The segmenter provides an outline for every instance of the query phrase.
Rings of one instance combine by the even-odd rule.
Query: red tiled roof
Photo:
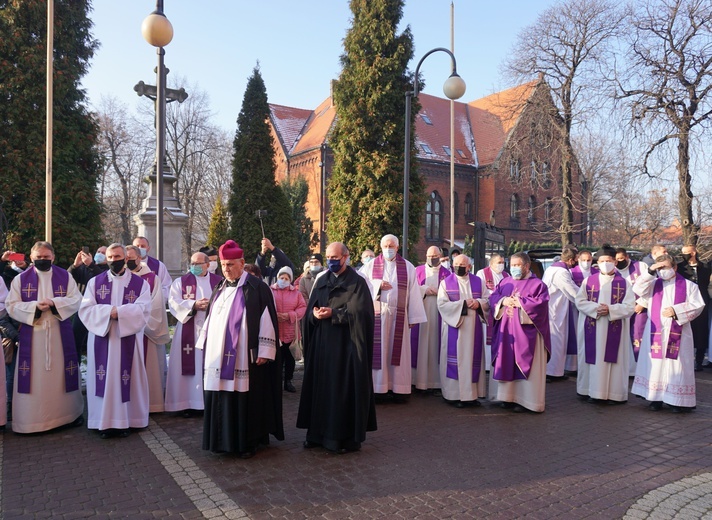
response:
[[[428,94],[420,93],[418,99],[421,105],[421,110],[416,119],[415,142],[418,150],[417,155],[419,159],[450,163],[450,155],[445,151],[444,147],[450,148],[450,100],[436,97]],[[467,104],[455,102],[454,141],[454,162],[458,164],[475,165],[472,132],[467,112]],[[426,145],[432,153],[426,152],[422,145]],[[463,151],[464,158],[458,151]]]
[[[327,141],[328,135],[336,116],[336,112],[330,97],[322,102],[312,114],[297,142],[295,142],[290,154],[297,154],[320,146]]]
[[[302,131],[312,112],[311,110],[295,108],[272,104],[269,104],[271,114],[271,118],[275,127],[276,133],[279,137],[285,153],[289,154],[297,138]]]

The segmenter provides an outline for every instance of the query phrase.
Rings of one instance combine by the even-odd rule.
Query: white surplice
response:
[[[610,302],[613,277],[599,274],[600,286],[598,302],[588,301],[585,281],[576,296],[576,306],[579,312],[577,325],[578,355],[577,393],[596,399],[624,402],[628,399],[629,376],[628,371],[628,358],[632,355],[630,335],[630,317],[634,311],[636,297],[629,282],[625,279],[626,291],[622,302],[615,304]],[[604,362],[609,322],[622,320],[621,337],[619,341],[617,363]],[[588,317],[596,319],[596,347],[595,364],[586,364],[584,324]],[[597,309],[601,303],[608,305],[610,315],[597,318]]]
[[[204,298],[210,298],[212,291],[209,275],[196,276],[196,289],[192,299],[184,298],[185,291],[183,287],[181,278],[177,278],[172,284],[169,299],[170,312],[178,321],[173,338],[169,359],[166,389],[165,407],[166,411],[179,411],[191,409],[198,410],[204,410],[203,391],[203,349],[195,349],[195,375],[182,375],[181,353],[181,341],[184,324],[192,318],[191,326],[195,327],[194,340],[199,339],[206,317],[206,311],[198,311],[191,315],[195,301]],[[187,348],[195,348],[195,345],[188,345]]]
[[[549,266],[545,272],[541,282],[547,285],[550,297],[549,302],[549,320],[551,339],[551,356],[547,366],[546,375],[558,377],[564,375],[566,364],[568,339],[570,335],[575,334],[575,330],[570,330],[569,323],[570,304],[575,301],[578,288],[573,280],[569,269],[557,266]]]
[[[635,282],[633,278],[631,268],[634,261],[632,259],[626,268],[622,269],[616,268],[617,272],[622,276],[633,286]],[[633,345],[631,341],[631,353],[628,359],[629,370],[628,371],[630,377],[634,376],[636,372],[636,367],[637,363],[633,351],[632,353]],[[648,316],[646,312],[643,312],[636,315],[636,320],[648,320]],[[647,264],[641,261],[637,263],[639,268],[643,273],[648,269]],[[635,303],[643,306],[644,308],[647,304],[647,300],[643,298],[637,298]]]
[[[405,260],[408,278],[405,295],[399,294],[396,264],[395,260],[384,260],[382,280],[374,280],[373,275],[374,260],[363,266],[362,275],[372,284],[374,297],[379,300],[374,302],[377,311],[380,306],[381,332],[381,369],[373,369],[373,375],[374,393],[386,393],[390,390],[399,394],[410,394],[412,378],[410,338],[409,325],[426,322],[427,320],[414,267],[409,261]],[[396,322],[397,304],[399,298],[406,298],[405,317],[403,325],[403,340],[399,365],[391,365]],[[393,287],[389,290],[381,290],[382,281],[388,281]]]
[[[149,321],[144,330],[144,336],[147,340],[146,357],[145,361],[147,378],[149,387],[149,413],[164,412],[164,380],[166,368],[166,343],[171,340],[168,326],[167,315],[161,284],[161,279],[156,276],[151,294],[151,313]],[[151,272],[148,266],[142,263],[140,271],[134,273],[142,277]]]
[[[65,297],[54,297],[52,282],[52,271],[45,272],[37,270],[38,280],[38,290],[37,301],[23,302],[21,294],[21,275],[16,276],[13,281],[6,302],[7,311],[11,317],[26,326],[33,326],[30,393],[17,393],[20,366],[19,359],[16,364],[13,394],[12,428],[15,433],[31,433],[44,431],[71,423],[83,414],[84,404],[80,388],[71,392],[65,392],[65,367],[60,328],[60,321],[68,320],[76,313],[82,297],[72,276],[68,276],[67,293]],[[54,301],[57,317],[49,310],[43,312],[39,318],[35,321],[35,312],[38,301],[49,299]]]
[[[417,359],[417,367],[412,370],[413,385],[419,390],[440,389],[439,353],[440,349],[440,333],[437,294],[426,295],[426,289],[431,288],[438,291],[440,266],[432,267],[425,265],[426,278],[420,288],[425,313],[427,317],[427,321],[419,324],[419,337]]]
[[[142,279],[142,288],[139,297],[132,303],[123,304],[124,287],[128,284],[131,274],[127,268],[121,276],[115,276],[109,272],[106,283],[111,291],[111,299],[109,304],[98,304],[96,300],[95,277],[88,282],[79,312],[79,317],[89,331],[87,353],[87,388],[88,428],[101,430],[112,429],[142,428],[148,426],[149,403],[148,384],[143,353],[143,331],[151,318],[152,301],[149,284]],[[123,383],[121,379],[121,338],[135,334],[134,349],[130,383],[130,402],[122,402],[121,387]],[[96,396],[96,362],[94,352],[95,337],[108,335],[108,351],[104,397]],[[118,321],[110,318],[111,311],[115,306],[118,313]]]
[[[485,369],[486,331],[483,329],[479,377],[477,382],[473,382],[473,366],[475,343],[475,327],[482,328],[482,312],[486,316],[489,311],[489,292],[482,281],[482,295],[477,300],[481,307],[481,311],[467,308],[467,316],[462,316],[463,300],[472,298],[472,293],[469,277],[458,277],[460,300],[450,301],[444,281],[440,283],[437,298],[438,309],[442,317],[441,338],[440,371],[441,385],[443,398],[449,401],[457,401],[468,402],[486,396],[486,374]],[[458,328],[457,353],[458,379],[447,378],[447,358],[449,327]]]
[[[647,322],[631,392],[650,401],[661,401],[672,406],[691,407],[696,406],[696,394],[694,364],[694,344],[690,322],[700,315],[705,305],[697,285],[685,279],[686,297],[684,303],[674,304],[675,288],[675,278],[663,282],[663,292],[660,311],[672,306],[676,314],[678,323],[682,325],[682,330],[678,359],[665,358],[672,318],[660,317],[663,328],[662,337],[662,359],[651,358],[650,318]],[[647,300],[648,313],[652,312],[652,294],[657,277],[645,272],[635,281],[634,290],[638,296]]]

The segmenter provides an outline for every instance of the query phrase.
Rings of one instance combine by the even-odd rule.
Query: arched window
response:
[[[528,210],[527,219],[529,222],[533,222],[537,219],[535,217],[536,199],[532,194],[528,199]]]
[[[466,219],[469,220],[473,218],[473,198],[471,194],[467,192],[465,199],[464,214]]]
[[[510,218],[512,219],[516,219],[518,218],[518,214],[519,204],[518,197],[516,194],[512,194],[511,198],[510,199]]]
[[[551,220],[552,216],[552,206],[553,206],[551,198],[547,197],[546,201],[545,202],[545,221],[548,222]]]
[[[517,183],[521,181],[521,161],[518,159],[510,161],[510,180]]]
[[[426,239],[431,240],[441,240],[442,236],[443,204],[442,199],[436,191],[432,191],[428,199],[426,205]]]

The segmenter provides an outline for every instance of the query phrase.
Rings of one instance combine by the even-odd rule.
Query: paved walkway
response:
[[[547,384],[547,411],[543,414],[514,414],[487,403],[479,408],[456,409],[431,396],[413,395],[409,404],[378,405],[378,431],[370,434],[361,452],[340,456],[302,448],[304,432],[295,428],[298,394],[284,394],[285,442],[275,441],[250,461],[200,450],[202,419],[153,414],[148,428],[125,439],[102,440],[84,427],[37,435],[18,435],[8,431],[0,436],[1,479],[0,510],[4,519],[25,518],[181,518],[190,519],[213,518],[403,518],[434,519],[451,518],[614,519],[712,518],[712,369],[697,377],[698,407],[693,414],[648,411],[643,401],[632,396],[625,406],[603,406],[584,403],[576,398],[574,380]]]

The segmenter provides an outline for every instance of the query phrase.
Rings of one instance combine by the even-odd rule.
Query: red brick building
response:
[[[493,224],[504,233],[506,242],[512,240],[534,242],[558,240],[556,230],[560,224],[561,171],[559,166],[560,146],[560,119],[545,82],[535,81],[467,103],[455,102],[454,179],[454,230],[456,244],[473,233],[473,221]],[[276,180],[296,176],[304,177],[309,184],[308,215],[313,221],[324,248],[328,241],[324,226],[328,209],[325,186],[334,161],[327,139],[335,118],[335,109],[331,96],[313,111],[271,104],[270,122],[276,147]],[[415,140],[418,150],[418,168],[425,181],[428,200],[417,244],[413,252],[422,260],[429,245],[450,247],[450,154],[450,101],[420,93],[421,112],[417,115]],[[582,197],[577,165],[574,159],[572,175],[574,195],[577,203]],[[582,233],[585,226],[581,214],[574,214],[574,227]],[[400,228],[392,233],[400,235]]]

